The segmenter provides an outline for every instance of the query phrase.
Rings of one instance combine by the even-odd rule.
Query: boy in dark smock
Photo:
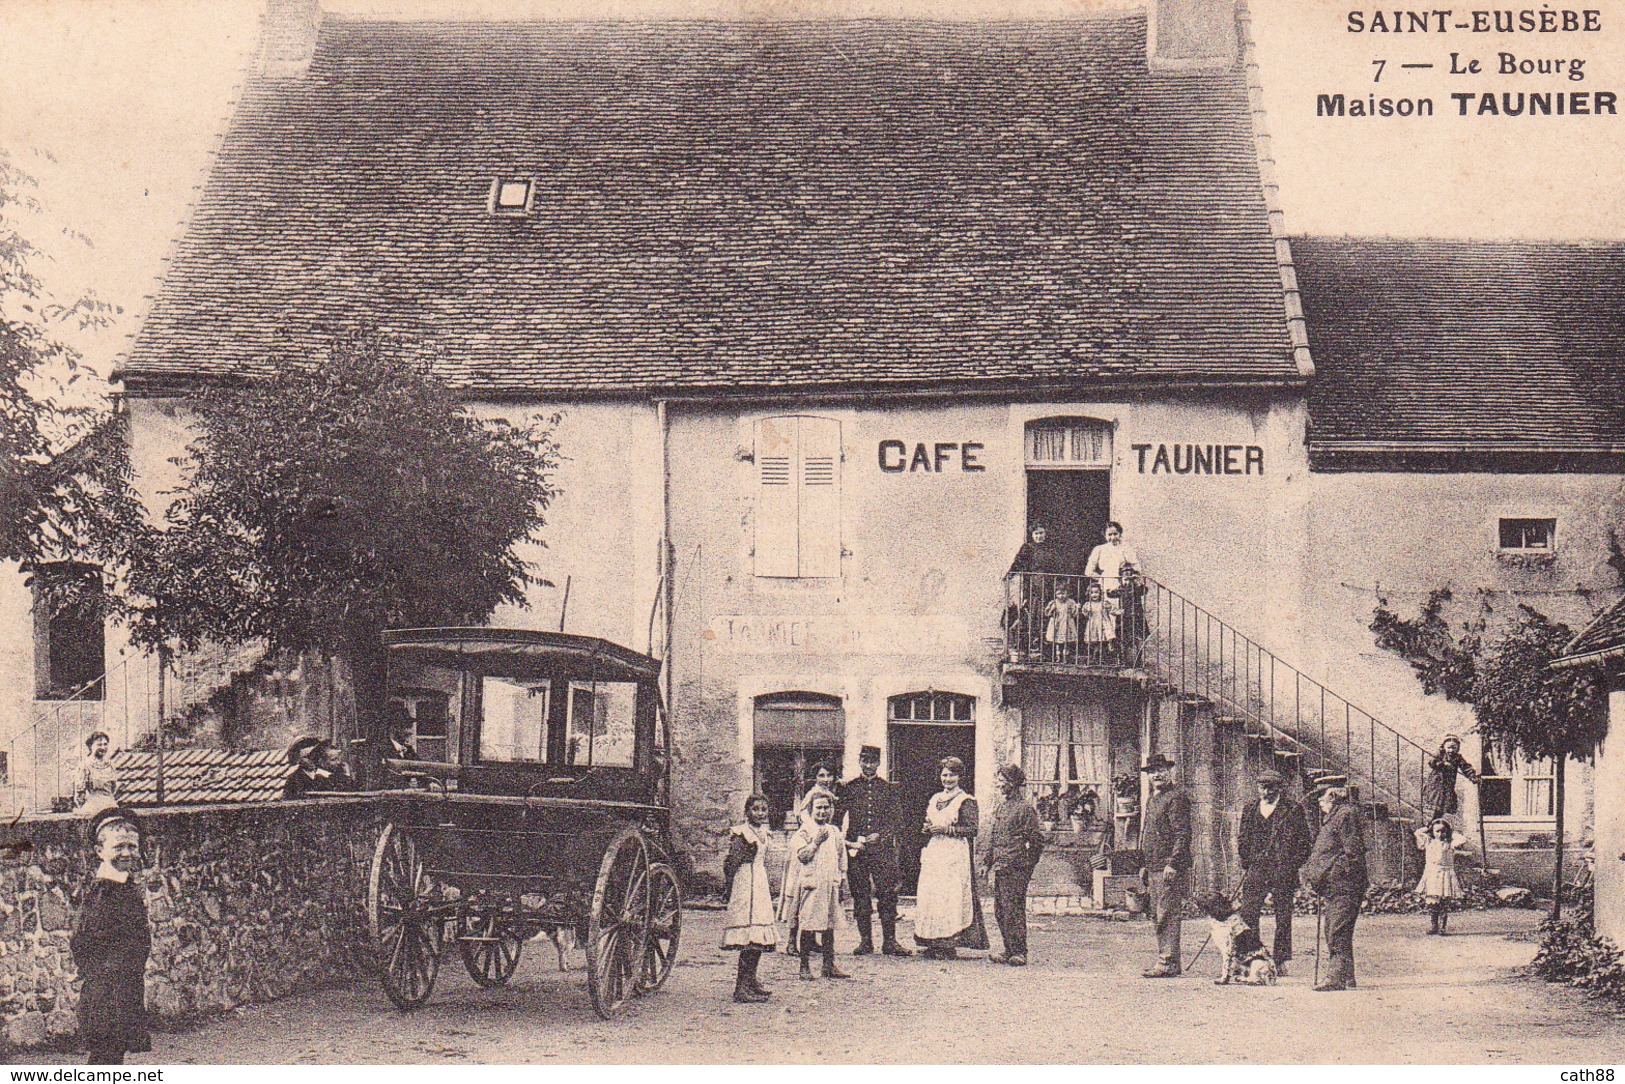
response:
[[[144,994],[144,974],[151,943],[144,891],[132,878],[141,869],[139,827],[132,814],[115,806],[98,813],[90,828],[100,865],[84,892],[82,907],[70,941],[71,954],[83,982],[78,1005],[80,1036],[88,1050],[87,1064],[123,1064],[126,1052],[148,1052],[151,1048]]]

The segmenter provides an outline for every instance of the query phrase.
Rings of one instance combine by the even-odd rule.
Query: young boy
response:
[[[1007,765],[999,769],[998,778],[1003,799],[994,811],[989,832],[982,845],[981,861],[993,880],[996,918],[1005,952],[988,957],[992,962],[1020,966],[1027,965],[1026,891],[1044,844],[1043,834],[1036,811],[1024,798],[1025,774],[1019,766]]]
[[[139,825],[131,812],[115,806],[103,810],[91,821],[90,832],[100,865],[84,893],[83,905],[70,942],[71,955],[83,981],[78,1007],[80,1035],[88,1050],[87,1064],[122,1064],[126,1053],[151,1050],[144,999],[144,972],[150,949],[150,933],[143,889],[131,879],[141,866]]]

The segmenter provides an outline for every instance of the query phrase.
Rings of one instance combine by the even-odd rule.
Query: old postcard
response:
[[[1619,1062],[1625,904],[1625,756],[1603,740],[1625,706],[1625,4],[1392,9],[1302,0],[12,0],[0,12],[0,978],[0,1048],[12,1062],[118,1064],[1567,1064]]]

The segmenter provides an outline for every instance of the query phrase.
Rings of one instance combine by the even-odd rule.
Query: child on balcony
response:
[[[1070,584],[1063,580],[1056,584],[1054,596],[1045,608],[1046,623],[1045,636],[1048,660],[1054,662],[1077,662],[1079,633],[1083,610],[1078,601],[1072,597]]]
[[[1085,597],[1081,607],[1084,625],[1083,636],[1086,652],[1091,662],[1100,663],[1115,654],[1117,633],[1115,615],[1112,608],[1104,597],[1102,586],[1098,580],[1088,580],[1085,589]]]

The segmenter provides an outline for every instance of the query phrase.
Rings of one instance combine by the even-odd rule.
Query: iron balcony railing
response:
[[[1424,814],[1428,751],[1285,661],[1204,608],[1149,577],[1131,573],[1119,580],[1044,573],[1011,573],[1006,579],[1005,634],[1006,666],[1053,673],[1125,672],[1160,683],[1177,696],[1209,702],[1218,716],[1244,728],[1273,754],[1294,754],[1305,771],[1348,774],[1369,801],[1384,802],[1400,815],[1418,819]]]

